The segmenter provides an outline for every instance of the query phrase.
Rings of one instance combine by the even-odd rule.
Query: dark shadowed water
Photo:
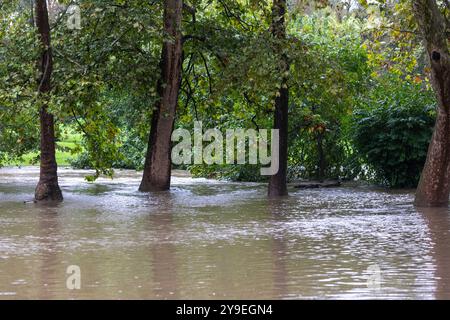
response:
[[[265,184],[231,183],[185,177],[174,177],[171,192],[147,194],[137,192],[141,174],[129,171],[118,172],[115,180],[101,179],[92,185],[82,180],[86,172],[60,169],[60,182],[65,198],[63,203],[52,206],[23,202],[32,199],[38,172],[36,168],[16,169],[0,169],[0,299],[23,298],[93,298],[210,299],[373,298],[402,298],[415,299],[450,298],[450,222],[448,210],[416,210],[412,204],[412,192],[396,192],[367,187],[344,187],[331,189],[291,190],[290,196],[282,200],[267,200]],[[81,271],[81,290],[69,290],[66,285],[69,265],[78,265]]]

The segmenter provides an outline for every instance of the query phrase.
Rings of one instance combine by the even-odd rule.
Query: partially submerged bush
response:
[[[354,113],[354,143],[364,163],[368,166],[369,172],[368,176],[377,182],[392,187],[416,187],[426,158],[428,146],[432,133],[435,116],[435,99],[431,92],[423,88],[419,84],[406,82],[396,78],[388,77],[375,85],[358,108]]]

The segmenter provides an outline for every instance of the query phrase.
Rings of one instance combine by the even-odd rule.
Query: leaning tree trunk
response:
[[[444,17],[440,11],[435,0],[414,0],[413,4],[415,15],[424,38],[431,66],[431,81],[437,97],[438,105],[437,117],[433,135],[429,147],[427,157],[416,192],[415,204],[418,206],[431,207],[448,207],[449,197],[450,149],[450,61],[449,51],[446,34],[446,23]]]
[[[35,198],[37,201],[48,200],[54,200],[59,201],[63,199],[61,191],[58,184],[57,165],[55,155],[55,144],[54,121],[53,115],[47,111],[47,105],[43,104],[40,109],[40,149],[41,153],[40,158],[40,178],[35,191]],[[52,54],[50,39],[50,30],[46,0],[36,0],[36,13],[35,18],[40,40],[42,47],[42,54],[39,62],[40,74],[38,85],[38,92],[40,95],[49,93],[51,89],[51,77],[53,65]]]
[[[142,191],[160,191],[170,189],[171,167],[171,138],[178,101],[178,97],[181,79],[182,61],[182,36],[181,31],[182,9],[182,0],[165,0],[164,5],[164,30],[165,36],[170,38],[164,40],[161,59],[161,78],[158,84],[158,91],[160,99],[155,107],[152,118],[151,128],[144,170],[142,181],[139,190]]]
[[[280,42],[286,38],[285,16],[287,5],[285,0],[273,0],[272,14],[273,18],[271,29],[272,29],[272,33],[277,42],[276,47],[276,52],[281,58],[279,62],[279,73],[281,74],[282,78],[280,89],[275,99],[274,128],[279,130],[279,168],[278,172],[270,177],[268,192],[269,197],[283,196],[288,194],[286,182],[287,170],[287,155],[288,147],[287,143],[288,137],[288,112],[289,92],[287,84],[287,74],[289,70],[289,65],[288,58],[283,52],[282,54],[283,47]]]

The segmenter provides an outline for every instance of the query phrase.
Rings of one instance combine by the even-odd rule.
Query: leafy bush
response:
[[[118,149],[119,156],[112,162],[112,168],[119,169],[126,169],[143,170],[145,157],[145,153],[147,148],[146,143],[136,135],[130,135],[126,137],[125,141]],[[94,161],[88,152],[84,151],[77,157],[70,162],[71,166],[78,169],[94,169],[95,167]]]
[[[418,84],[406,82],[390,76],[377,83],[364,99],[359,107],[354,113],[354,143],[363,161],[368,166],[368,177],[379,183],[392,187],[413,187],[417,185],[426,158],[428,146],[432,133],[435,115],[434,97],[430,91],[423,88]]]

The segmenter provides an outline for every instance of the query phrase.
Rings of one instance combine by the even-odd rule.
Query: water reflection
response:
[[[417,208],[418,212],[422,215],[429,229],[431,241],[431,250],[435,263],[435,274],[436,284],[435,299],[450,299],[450,216],[448,208]]]
[[[179,297],[178,290],[177,271],[178,269],[176,251],[176,247],[173,242],[173,235],[174,231],[173,220],[173,206],[174,198],[170,192],[156,192],[149,195],[150,199],[157,200],[157,203],[153,203],[157,208],[149,214],[146,220],[146,229],[151,235],[155,243],[151,245],[149,249],[152,257],[152,273],[154,285],[152,289],[156,298],[167,298],[176,299]]]
[[[273,296],[278,299],[282,298],[287,297],[289,292],[288,283],[288,277],[287,272],[286,259],[288,256],[288,252],[285,235],[279,235],[272,238],[272,248],[273,266],[274,264],[273,273],[273,285],[274,289]],[[267,210],[269,219],[274,220],[276,223],[281,217],[280,212],[281,202],[285,199],[277,198],[272,199],[267,199]]]
[[[38,296],[35,298],[44,299],[49,299],[53,298],[53,292],[49,289],[55,287],[57,281],[55,281],[57,272],[56,268],[59,266],[59,259],[58,254],[57,241],[60,237],[60,227],[58,219],[57,205],[51,204],[36,204],[39,213],[38,216],[38,228],[39,254],[41,263],[39,275],[40,274]]]

